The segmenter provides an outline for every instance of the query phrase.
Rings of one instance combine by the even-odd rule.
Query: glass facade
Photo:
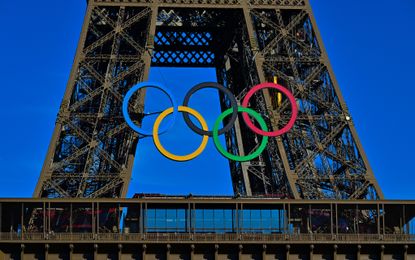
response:
[[[240,226],[241,232],[254,233],[268,233],[266,234],[275,233],[282,233],[284,225],[284,215],[282,210],[276,209],[245,209],[241,211],[240,217],[240,221],[241,225]]]
[[[148,208],[145,212],[145,232],[184,232],[207,233],[234,233],[238,232],[245,233],[261,233],[268,234],[283,233],[285,219],[283,210],[275,209],[240,209],[237,211],[234,209],[223,209],[225,208],[214,209],[210,208],[189,210],[185,209],[154,209]],[[191,217],[188,216],[190,211]]]
[[[39,233],[46,235],[53,235],[57,233],[87,233],[91,234],[128,233],[132,234],[149,233],[211,234],[225,235],[230,234],[262,234],[272,236],[282,234],[298,235],[303,234],[373,234],[377,235],[386,234],[414,234],[415,204],[411,203],[405,204],[394,202],[370,202],[360,203],[350,202],[301,203],[278,201],[271,203],[266,199],[256,203],[251,200],[231,200],[207,199],[198,201],[181,199],[170,201],[166,200],[149,200],[148,201],[128,200],[124,202],[110,201],[97,202],[93,201],[72,202],[68,201],[44,202],[38,200],[21,202],[15,201],[8,201],[0,202],[0,233],[8,234]]]
[[[145,227],[147,232],[187,232],[187,218],[185,209],[147,209],[146,212],[145,223]]]
[[[220,233],[231,233],[235,232],[236,222],[235,214],[235,210],[229,209],[195,209],[194,212],[194,219],[192,227],[195,232]]]

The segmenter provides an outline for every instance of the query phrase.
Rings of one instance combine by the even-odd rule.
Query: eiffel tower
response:
[[[148,79],[150,66],[167,67],[212,67],[216,69],[218,82],[225,86],[240,100],[254,85],[275,79],[292,92],[296,99],[299,112],[295,125],[289,132],[279,137],[270,139],[266,149],[256,160],[241,163],[229,162],[234,193],[244,196],[276,196],[281,198],[306,199],[383,199],[382,192],[375,178],[356,132],[353,121],[342,96],[334,75],[308,0],[90,0],[65,94],[61,104],[54,132],[35,192],[33,197],[60,198],[125,198],[131,174],[136,147],[140,144],[140,137],[128,127],[123,117],[121,108],[124,95],[133,86]],[[284,126],[291,115],[289,101],[284,99],[277,103],[279,92],[264,89],[263,94],[255,95],[251,102],[252,107],[266,119],[269,129],[276,130]],[[232,130],[226,133],[227,150],[247,155],[259,144],[239,118]],[[144,116],[144,90],[135,95],[130,103],[138,125]],[[222,111],[230,107],[224,95],[220,95]]]

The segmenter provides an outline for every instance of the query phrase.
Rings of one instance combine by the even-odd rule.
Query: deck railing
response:
[[[305,242],[309,241],[326,242],[331,242],[335,241],[342,242],[374,242],[378,241],[393,242],[401,242],[406,241],[415,243],[415,235],[403,234],[338,234],[273,234],[241,233],[242,234],[230,233],[219,234],[211,233],[123,233],[35,233],[22,233],[4,232],[0,234],[0,241],[72,241],[76,242],[101,241],[105,242],[118,241],[132,242],[135,241],[158,241],[162,242],[187,241],[212,242],[213,241],[240,241],[263,242],[292,241]]]

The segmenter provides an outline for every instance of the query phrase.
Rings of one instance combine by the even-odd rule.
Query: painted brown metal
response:
[[[26,244],[4,244],[0,245],[0,257],[5,260],[14,259],[20,259],[33,260],[41,258],[46,259],[128,259],[183,259],[187,260],[200,259],[212,260],[217,259],[243,260],[254,259],[374,259],[412,259],[414,256],[414,249],[412,245],[356,244],[352,243],[347,246],[334,244],[323,244],[317,245],[311,244],[297,244],[273,245],[258,243],[247,244],[243,242],[236,244],[223,244],[219,242],[207,242],[203,244],[179,244],[174,242],[170,243],[161,242],[157,243],[144,243],[134,244],[122,242],[103,244],[101,241],[96,243],[86,243],[82,244],[78,243],[60,244],[48,243]]]
[[[140,137],[127,127],[121,112],[122,97],[133,85],[148,78],[150,66],[215,67],[217,71],[218,81],[231,90],[239,100],[254,85],[277,77],[279,83],[291,90],[296,98],[300,111],[297,122],[291,131],[278,138],[271,138],[266,150],[257,160],[243,163],[230,162],[234,194],[302,199],[382,199],[383,195],[358,138],[352,119],[339,89],[308,1],[300,0],[161,0],[90,0],[88,5],[75,59],[49,148],[35,192],[33,197],[72,198],[125,197],[131,174],[135,151]],[[286,123],[290,113],[287,99],[280,106],[275,102],[277,93],[266,90],[256,96],[251,105],[265,117],[271,129],[278,129]],[[246,154],[256,147],[258,140],[238,119],[233,130],[226,134],[230,150]],[[130,108],[139,124],[144,116],[144,90],[132,100]],[[227,108],[225,97],[221,96],[222,110]]]

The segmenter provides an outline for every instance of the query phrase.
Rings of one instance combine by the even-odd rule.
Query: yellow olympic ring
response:
[[[193,159],[201,154],[205,148],[207,144],[209,136],[204,134],[201,145],[192,153],[185,155],[179,156],[181,155],[175,155],[167,151],[160,143],[158,130],[161,122],[165,117],[173,112],[173,107],[170,107],[162,112],[155,121],[153,128],[153,140],[155,145],[160,152],[166,157],[172,160],[179,161],[187,161]],[[195,117],[199,121],[201,125],[203,130],[207,131],[208,127],[206,122],[202,116],[195,110],[191,108],[183,106],[178,106],[178,112],[185,112],[189,113]]]

